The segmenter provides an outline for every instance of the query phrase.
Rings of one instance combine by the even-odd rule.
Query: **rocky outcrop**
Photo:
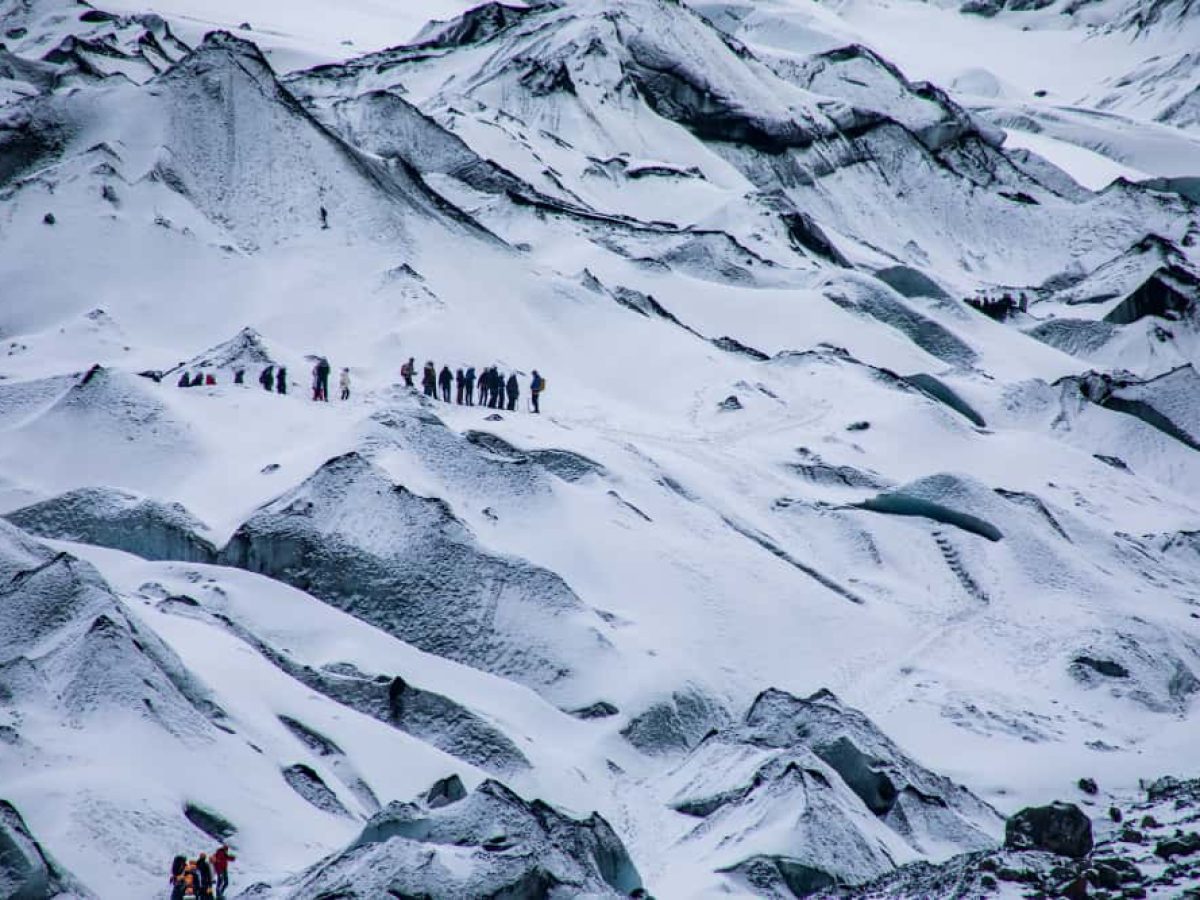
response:
[[[608,650],[599,620],[557,575],[523,561],[485,552],[444,501],[421,497],[396,484],[360,454],[351,453],[329,461],[303,484],[260,509],[237,530],[219,556],[220,562],[268,575],[304,590],[424,650],[547,690],[562,684],[576,668]]]
[[[897,863],[928,853],[944,853],[947,847],[970,851],[994,846],[1001,821],[995,811],[964,788],[928,770],[908,756],[861,713],[844,705],[825,690],[805,700],[774,689],[759,694],[742,723],[710,734],[668,778],[675,791],[669,804],[680,812],[703,820],[682,840],[701,845],[723,872],[768,894],[781,885],[799,897],[834,884],[863,884],[891,869]],[[758,828],[766,818],[780,823],[767,837]]]
[[[174,560],[203,563],[212,563],[217,555],[214,545],[203,535],[209,529],[178,503],[167,503],[111,488],[81,488],[7,514],[4,518],[21,528],[41,537],[85,543],[126,551],[150,560]]]
[[[92,900],[94,895],[77,882],[75,878],[63,869],[49,856],[30,831],[18,810],[6,801],[0,799],[0,895],[11,900]]]
[[[449,800],[445,792],[433,792],[438,802],[393,803],[370,820],[358,838],[343,851],[334,854],[283,886],[283,896],[299,899],[323,896],[368,900],[385,896],[407,897],[444,896],[488,898],[626,897],[643,885],[637,870],[617,835],[603,818],[594,813],[587,819],[573,819],[540,801],[526,801],[498,782],[489,780],[464,797]]]
[[[153,721],[172,734],[195,736],[212,726],[231,731],[225,714],[211,699],[206,689],[189,673],[174,652],[129,615],[94,568],[66,553],[57,553],[31,540],[8,523],[0,523],[0,609],[4,610],[6,627],[0,630],[0,699],[17,708],[33,706],[52,711],[67,724],[78,728],[94,718],[114,715],[116,711]]]
[[[1047,806],[1025,808],[1009,818],[1006,824],[1005,846],[1011,849],[1024,850],[1038,850],[1080,859],[1092,851],[1093,844],[1092,827],[1089,818],[1074,804],[1058,802]]]
[[[688,751],[711,731],[726,724],[730,715],[720,704],[693,686],[672,693],[669,699],[658,702],[636,716],[620,732],[630,743],[643,752],[653,755]]]

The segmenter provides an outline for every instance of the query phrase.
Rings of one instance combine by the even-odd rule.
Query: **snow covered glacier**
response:
[[[1200,726],[1200,124],[1200,12],[1190,0],[1005,2],[668,0],[372,3],[0,0],[0,897],[165,898],[171,858],[232,845],[231,898],[1180,896],[1200,885]],[[407,360],[516,374],[523,392],[513,412],[436,401],[402,386],[398,369]],[[320,356],[350,373],[350,399],[312,402],[309,371]],[[539,416],[526,403],[533,369],[548,379]]]

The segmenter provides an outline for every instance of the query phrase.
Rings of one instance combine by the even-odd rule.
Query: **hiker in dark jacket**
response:
[[[204,386],[204,376],[202,372],[197,372],[191,381],[190,386]]]
[[[506,387],[508,400],[507,411],[515,411],[517,402],[519,395],[519,384],[515,372],[509,376]]]
[[[234,384],[239,385],[244,384],[245,370],[246,369],[240,368],[235,370],[234,375]]]
[[[286,394],[287,390],[286,386],[287,368],[280,366],[276,373],[276,389],[279,394]]]
[[[474,397],[476,378],[476,369],[472,366],[467,368],[464,377],[464,394],[466,406],[474,406]]]
[[[273,365],[267,365],[260,375],[259,380],[260,385],[268,392],[272,390],[274,386],[274,380]]]
[[[442,394],[442,399],[447,403],[451,403],[451,386],[453,381],[453,377],[450,369],[444,365],[439,377],[439,382]]]
[[[177,386],[183,388],[190,387],[190,377],[186,371],[182,373],[182,374],[178,382],[177,381]]]
[[[407,362],[403,363],[400,371],[406,388],[414,388],[415,366],[415,361],[413,357],[410,357]]]
[[[456,405],[464,405],[464,396],[465,376],[461,367],[455,371],[456,401]]]
[[[436,399],[437,379],[436,369],[432,361],[427,361],[423,369],[422,384],[425,396]]]
[[[187,885],[185,878],[185,872],[187,865],[187,861],[185,857],[181,856],[176,856],[172,862],[171,871],[169,882],[171,886],[171,900],[183,900],[184,895]]]
[[[212,868],[205,853],[201,853],[197,860],[197,867],[198,883],[196,891],[198,898],[203,898],[203,900],[210,900],[213,896],[213,890],[214,878]]]
[[[505,378],[498,368],[493,367],[492,384],[492,396],[491,407],[497,409],[504,409]]]
[[[331,367],[327,359],[320,357],[317,362],[314,368],[314,400],[328,402],[328,386],[331,369]]]
[[[532,410],[535,414],[540,413],[539,402],[540,394],[545,390],[545,380],[536,369],[533,369],[530,388],[531,394]]]

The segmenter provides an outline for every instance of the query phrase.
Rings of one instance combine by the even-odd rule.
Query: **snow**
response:
[[[727,734],[768,687],[803,697],[826,687],[866,715],[912,764],[961,784],[1002,814],[1069,795],[1085,773],[1122,798],[1159,774],[1195,775],[1200,654],[1200,562],[1178,547],[1200,527],[1200,456],[1146,407],[1194,437],[1190,381],[1200,348],[1196,310],[1097,330],[1099,320],[1158,265],[1200,266],[1198,210],[1180,195],[1130,184],[1155,175],[1196,175],[1195,134],[1109,96],[1111,79],[1176,44],[1168,28],[1130,38],[1117,0],[1069,17],[1056,8],[984,18],[913,0],[692,4],[583,0],[528,11],[501,32],[429,49],[391,49],[467,3],[118,1],[113,12],[156,12],[190,45],[210,28],[229,28],[163,76],[129,58],[143,26],[82,21],[40,0],[16,55],[34,60],[69,33],[112,35],[129,78],[72,72],[58,87],[15,78],[0,103],[0,280],[0,511],[44,535],[28,539],[94,564],[125,648],[161,640],[190,691],[162,721],[146,713],[135,683],[95,714],[74,718],[22,673],[56,671],[97,617],[73,611],[54,645],[3,651],[0,687],[20,683],[20,701],[2,700],[0,784],[39,842],[97,896],[155,897],[170,857],[209,845],[181,811],[193,802],[235,822],[236,886],[262,881],[283,896],[311,866],[346,849],[381,804],[410,801],[452,773],[473,790],[490,776],[577,819],[600,812],[656,896],[749,894],[750,881],[715,871],[828,832],[827,860],[869,839],[859,879],[907,859],[942,859],[971,845],[938,819],[915,837],[879,820],[817,762],[833,789],[771,770],[768,787],[701,824],[670,804],[742,786],[765,762],[733,738],[693,746],[711,727]],[[443,734],[411,734],[377,702],[397,677],[502,735],[529,764],[498,773],[447,751]],[[408,357],[517,374],[523,395],[513,413],[427,402],[396,384]],[[247,552],[173,561],[137,527],[155,516],[222,549],[242,534]],[[349,401],[312,402],[308,383],[316,354],[353,373]],[[351,816],[320,810],[283,777],[292,765],[311,767]],[[961,302],[972,294],[1026,293],[1030,309],[998,323]],[[902,296],[871,273],[903,265],[939,285],[938,297]],[[256,378],[267,363],[288,367],[288,394],[263,391]],[[1091,392],[1090,368],[1108,373],[1125,408]],[[527,410],[533,368],[549,378],[540,417]],[[321,734],[342,752],[320,754],[279,717]],[[130,525],[71,529],[80,496],[87,515]],[[475,863],[466,851],[439,856],[467,883]],[[212,371],[216,386],[176,388],[181,371]],[[50,516],[15,511],[77,490]],[[419,601],[438,640],[407,628]],[[99,694],[111,671],[98,666],[82,687]],[[617,712],[587,720],[570,711],[603,703]],[[1081,657],[1117,664],[1126,676],[1098,674]]]

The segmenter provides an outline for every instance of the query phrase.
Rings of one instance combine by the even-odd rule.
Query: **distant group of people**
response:
[[[510,373],[506,379],[496,366],[483,367],[478,373],[475,367],[458,368],[453,373],[447,364],[439,371],[431,359],[422,367],[421,388],[425,396],[448,403],[454,402],[458,405],[475,406],[478,395],[478,406],[516,411],[520,393],[520,386],[516,373]],[[531,373],[530,388],[531,405],[533,413],[540,413],[540,397],[546,387],[546,382],[536,369]],[[407,388],[415,388],[416,367],[415,358],[411,357],[401,366],[401,375]]]
[[[422,372],[421,385],[425,396],[449,403],[454,402],[458,405],[475,406],[516,411],[520,393],[520,386],[516,372],[510,373],[507,378],[494,366],[484,367],[478,374],[475,367],[458,368],[454,373],[445,364],[439,373],[433,361],[427,361]],[[329,383],[332,367],[326,357],[318,357],[312,371],[312,401],[329,402]],[[287,367],[269,364],[261,372],[257,382],[268,392],[287,393]],[[193,376],[184,370],[178,381],[178,387],[210,386],[218,384],[214,373],[197,371]],[[540,398],[546,387],[546,381],[535,368],[532,372],[529,386],[532,411],[540,414]],[[343,367],[339,374],[338,384],[340,399],[346,402],[351,396],[351,378],[349,368]],[[416,369],[414,357],[401,366],[401,375],[407,388],[415,388]],[[244,384],[245,368],[234,370],[234,384]]]
[[[169,882],[171,886],[171,900],[223,900],[228,884],[228,873],[229,863],[237,859],[223,843],[209,858],[204,852],[195,859],[190,860],[183,856],[176,856],[172,863]]]
[[[1006,292],[999,296],[982,295],[965,299],[966,303],[994,320],[1004,321],[1018,311],[1023,313],[1028,311],[1028,299],[1025,293],[1020,293],[1015,297]]]

